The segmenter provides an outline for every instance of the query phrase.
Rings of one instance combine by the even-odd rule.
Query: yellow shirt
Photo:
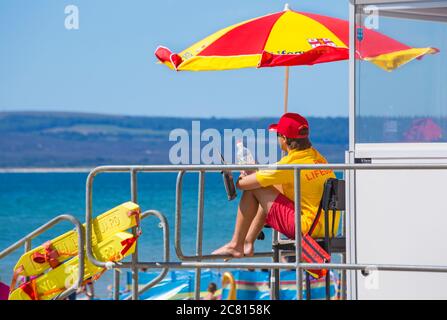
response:
[[[303,234],[308,232],[313,222],[317,212],[322,195],[325,181],[329,178],[336,178],[332,170],[302,170],[300,178],[301,188],[301,208],[302,212],[301,223],[302,232]],[[281,185],[283,194],[292,201],[294,201],[294,175],[293,170],[261,170],[256,173],[257,180],[262,187]],[[323,164],[328,162],[316,149],[312,147],[304,150],[292,150],[278,162],[275,164]],[[322,211],[319,221],[312,235],[314,238],[324,237],[324,211]],[[336,215],[334,235],[337,232],[339,223],[339,211]],[[332,212],[329,215],[329,229],[332,229]]]

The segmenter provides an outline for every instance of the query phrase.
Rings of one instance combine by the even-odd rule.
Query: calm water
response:
[[[77,216],[81,222],[85,221],[85,185],[87,174],[81,173],[20,173],[16,174],[0,174],[0,251],[57,215],[67,213]],[[205,175],[205,186],[204,253],[208,253],[229,240],[232,234],[236,213],[238,199],[227,201],[221,175],[217,173],[210,173]],[[173,246],[174,228],[175,192],[176,173],[139,173],[138,178],[138,200],[142,210],[155,209],[165,214],[170,224],[171,259],[176,260]],[[130,200],[129,174],[113,173],[99,175],[95,180],[93,194],[93,208],[95,216],[119,204]],[[197,174],[190,173],[185,175],[184,184],[182,230],[182,241],[184,254],[191,255],[195,253],[196,226],[197,220]],[[140,240],[140,261],[161,261],[163,253],[162,229],[158,228],[158,219],[151,217],[143,221],[143,234]],[[9,284],[13,266],[23,251],[20,250],[0,261],[0,280]],[[71,229],[72,225],[64,222],[35,240],[33,246],[37,245]],[[109,271],[98,283],[99,297],[107,297],[106,285],[110,283],[111,276]],[[271,249],[269,240],[258,241],[257,250],[267,251]],[[267,230],[265,239],[270,239],[271,233]]]

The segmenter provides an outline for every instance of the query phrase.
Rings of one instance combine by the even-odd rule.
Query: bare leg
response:
[[[257,213],[251,225],[245,240],[244,249],[244,255],[247,256],[253,256],[254,252],[254,242],[256,241],[259,234],[265,225],[266,215],[267,214],[262,207],[262,206],[259,205]]]
[[[249,230],[245,239],[244,248],[244,256],[246,256],[250,257],[254,255],[254,243],[265,224],[266,214],[263,208],[259,205],[257,213],[250,226]],[[229,242],[223,247],[227,247],[229,246],[231,242]]]
[[[279,193],[274,187],[268,187],[243,192],[238,211],[235,228],[232,240],[227,244],[213,252],[213,254],[220,255],[231,255],[236,258],[242,257],[244,253],[244,244],[250,229],[254,233],[250,235],[249,240],[252,240],[254,234],[257,235],[264,225],[265,220],[265,216],[264,212],[268,212],[273,202]],[[259,211],[259,207],[263,208],[260,217],[256,218]]]
[[[245,243],[244,252],[246,256],[253,256],[254,252],[254,243],[262,229],[265,225],[265,221],[268,213],[272,205],[276,198],[280,193],[277,188],[273,187],[267,187],[253,190],[255,198],[258,200],[259,206],[258,212],[246,237]]]
[[[254,196],[252,191],[244,191],[241,198],[238,209],[235,228],[232,239],[229,243],[218,249],[211,254],[222,255],[231,255],[234,257],[238,258],[243,256],[243,251],[245,238],[247,234],[251,224],[256,215],[259,204]]]

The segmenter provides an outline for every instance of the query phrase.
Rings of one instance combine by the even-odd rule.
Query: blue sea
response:
[[[1,173],[0,178],[0,251],[4,249],[59,214],[71,214],[79,218],[81,222],[85,222],[85,195],[86,173]],[[231,201],[227,200],[222,178],[219,173],[206,173],[205,178],[205,207],[203,252],[208,253],[227,242],[231,239],[236,215],[238,199]],[[150,209],[156,209],[163,213],[168,219],[170,231],[171,260],[176,260],[174,248],[174,222],[176,173],[138,173],[138,201],[143,211]],[[95,179],[93,193],[93,211],[96,216],[122,203],[130,200],[130,175],[122,173],[99,174]],[[195,254],[197,214],[197,205],[198,173],[187,173],[184,180],[182,227],[182,244],[184,253],[188,255]],[[161,261],[163,257],[162,229],[158,227],[159,221],[152,216],[143,221],[143,234],[140,239],[139,260],[144,261]],[[24,251],[20,249],[0,262],[0,281],[9,284],[15,263]],[[34,240],[33,247],[74,228],[68,222],[64,222]],[[101,298],[107,298],[109,293],[106,287],[111,283],[111,273],[107,272],[99,281],[96,287],[96,294]],[[256,251],[271,251],[271,231],[266,229],[266,240],[257,242]],[[125,274],[120,278],[125,281]]]

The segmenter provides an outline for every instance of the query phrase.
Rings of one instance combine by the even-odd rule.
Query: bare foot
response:
[[[219,251],[224,249],[225,248],[229,247],[231,244],[232,243],[228,243],[226,244],[220,248],[212,252],[213,256],[214,254],[219,255],[221,255],[221,253],[216,253]],[[224,262],[227,262],[231,260],[231,258],[226,258],[225,257]]]
[[[254,256],[254,244],[249,242],[245,242],[244,247],[244,254],[245,256],[250,257]]]
[[[233,245],[230,243],[229,243],[212,252],[213,255],[220,255],[231,256],[234,258],[242,258],[244,254],[242,248],[237,248]]]

